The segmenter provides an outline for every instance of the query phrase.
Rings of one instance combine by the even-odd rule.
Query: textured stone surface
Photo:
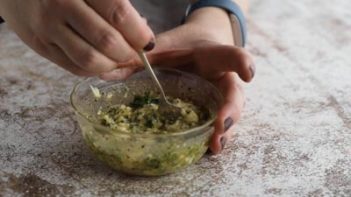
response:
[[[104,196],[270,196],[351,196],[351,57],[351,16],[349,0],[327,1],[308,0],[302,1],[256,0],[251,2],[251,16],[249,20],[249,41],[248,48],[255,56],[258,70],[255,81],[247,87],[247,105],[240,123],[236,127],[235,141],[229,143],[223,154],[216,156],[207,156],[195,165],[177,174],[158,178],[144,178],[130,177],[116,173],[92,157],[83,142],[68,101],[68,97],[73,84],[80,79],[58,68],[36,55],[27,47],[4,25],[0,26],[0,196],[39,196],[43,195]],[[137,7],[150,19],[153,27],[159,31],[170,28],[171,22],[165,19],[172,17],[172,23],[176,23],[181,14],[176,17],[171,16],[184,7],[171,1],[166,5],[170,11],[156,12],[158,5],[167,1],[150,0]]]

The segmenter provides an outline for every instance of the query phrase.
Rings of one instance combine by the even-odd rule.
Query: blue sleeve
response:
[[[188,15],[189,15],[194,11],[197,9],[210,6],[212,7],[216,7],[221,8],[225,10],[229,13],[235,16],[238,20],[240,24],[241,32],[242,37],[243,45],[245,45],[247,37],[246,23],[244,15],[240,7],[234,2],[230,0],[200,0],[195,3],[191,5],[188,11]]]

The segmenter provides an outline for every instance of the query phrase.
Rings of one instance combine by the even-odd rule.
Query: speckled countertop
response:
[[[129,177],[115,172],[92,157],[83,142],[68,101],[68,97],[73,84],[80,79],[56,67],[38,56],[28,48],[4,24],[0,26],[0,196],[51,196],[55,195],[84,196],[351,196],[351,11],[351,0],[325,1],[315,0],[293,1],[269,0],[262,1],[251,1],[251,16],[249,20],[249,30],[250,34],[248,48],[255,56],[258,70],[255,81],[246,87],[247,103],[241,122],[236,126],[235,140],[229,143],[223,154],[216,156],[206,156],[198,163],[177,174],[158,178],[145,178]],[[169,28],[171,23],[163,19],[170,17],[179,20],[174,15],[177,7],[175,1],[168,1],[168,11],[157,12],[157,5],[166,1],[149,0],[148,6],[138,5],[150,20],[154,28],[160,30]]]

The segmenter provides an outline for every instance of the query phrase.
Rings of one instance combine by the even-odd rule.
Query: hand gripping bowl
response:
[[[209,112],[209,119],[203,124],[194,128],[174,133],[155,134],[149,133],[132,133],[121,131],[117,129],[113,130],[105,126],[101,125],[97,118],[98,109],[117,104],[126,104],[130,102],[135,95],[142,94],[146,91],[158,91],[146,71],[138,72],[125,81],[111,81],[107,82],[96,78],[89,78],[77,84],[72,91],[70,99],[78,120],[84,140],[95,156],[116,170],[129,174],[147,176],[156,176],[168,174],[184,168],[197,161],[201,158],[208,148],[210,138],[214,130],[213,123],[216,117],[216,112],[222,100],[221,94],[211,83],[197,76],[187,73],[171,69],[155,69],[156,73],[168,96],[190,99],[194,104],[207,108]],[[91,86],[98,88],[101,93],[101,98],[96,98],[91,90]]]

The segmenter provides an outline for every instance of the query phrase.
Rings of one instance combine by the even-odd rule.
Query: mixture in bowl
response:
[[[94,114],[87,117],[77,116],[81,127],[84,140],[95,156],[106,163],[113,168],[124,173],[136,175],[155,176],[163,175],[175,172],[198,161],[208,149],[211,136],[214,133],[213,122],[217,108],[214,102],[216,100],[208,92],[205,97],[201,97],[199,93],[195,95],[190,87],[185,86],[184,92],[181,91],[173,97],[168,97],[169,101],[180,108],[180,113],[172,116],[165,114],[165,112],[159,109],[161,103],[160,96],[156,91],[142,89],[138,89],[137,93],[129,90],[129,86],[120,86],[116,87],[105,86],[103,93],[97,88],[90,86],[93,97],[93,104],[88,103],[86,112]],[[90,95],[82,94],[83,98]],[[203,91],[198,89],[195,91]],[[76,102],[80,102],[79,98]]]
[[[180,115],[175,117],[163,114],[158,110],[160,106],[160,97],[153,93],[147,92],[143,95],[136,95],[133,100],[133,101],[128,104],[121,104],[107,107],[106,109],[100,109],[98,112],[98,116],[101,124],[115,130],[117,129],[124,132],[137,133],[151,133],[155,134],[168,133],[174,133],[190,129],[201,125],[208,120],[209,116],[208,111],[201,107],[195,105],[190,101],[169,97],[168,99],[171,103],[180,108]]]

